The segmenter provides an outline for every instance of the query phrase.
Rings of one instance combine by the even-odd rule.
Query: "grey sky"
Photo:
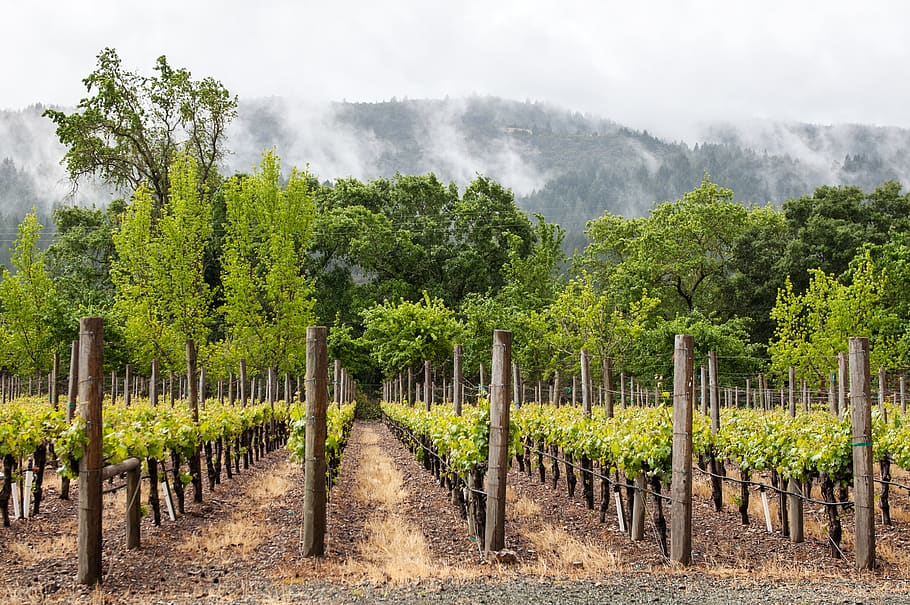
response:
[[[826,123],[849,122],[910,126],[910,2],[817,1],[707,2],[458,1],[424,0],[303,2],[159,0],[141,3],[124,1],[34,2],[0,0],[4,34],[0,37],[0,108],[19,108],[35,102],[73,105],[85,93],[80,80],[94,68],[96,53],[105,46],[114,46],[128,68],[149,72],[157,55],[166,54],[172,65],[190,68],[195,76],[214,76],[242,98],[278,95],[313,100],[375,101],[396,97],[422,98],[478,94],[545,101],[675,137],[686,137],[700,121],[763,118]]]

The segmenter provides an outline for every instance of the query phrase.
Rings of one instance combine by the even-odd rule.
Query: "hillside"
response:
[[[607,211],[629,216],[645,214],[653,202],[676,198],[695,187],[707,170],[715,181],[734,190],[737,201],[765,203],[808,194],[821,184],[852,184],[870,190],[888,178],[910,184],[910,129],[856,125],[821,126],[757,121],[743,124],[715,124],[704,128],[695,144],[666,141],[646,131],[634,130],[602,118],[575,113],[538,102],[520,102],[489,97],[437,100],[397,100],[375,103],[340,103],[316,105],[278,98],[244,100],[230,134],[228,172],[250,170],[263,150],[276,146],[286,165],[308,166],[322,180],[351,176],[368,179],[400,173],[432,173],[464,185],[478,173],[490,175],[513,189],[521,206],[567,228],[570,248],[582,243],[584,222]],[[33,206],[45,209],[68,200],[69,187],[58,163],[63,151],[39,105],[21,111],[0,111],[0,212],[13,218]],[[83,187],[75,198],[80,203],[105,203],[112,195],[96,188]]]

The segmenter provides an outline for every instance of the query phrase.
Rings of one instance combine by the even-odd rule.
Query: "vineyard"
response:
[[[619,397],[616,409],[594,404],[591,389],[583,385],[579,404],[511,400],[518,392],[495,355],[488,388],[478,388],[465,399],[465,384],[456,373],[449,387],[459,391],[458,406],[447,400],[445,391],[430,383],[426,392],[442,392],[442,401],[410,403],[403,393],[380,403],[383,423],[422,468],[424,478],[410,480],[429,492],[425,496],[450,511],[456,529],[447,539],[462,545],[453,559],[460,573],[492,558],[506,568],[551,561],[560,547],[551,544],[542,550],[539,535],[524,529],[532,517],[537,524],[551,517],[576,519],[566,526],[612,536],[610,548],[618,552],[630,547],[615,543],[623,535],[628,545],[650,543],[647,565],[654,570],[674,561],[679,517],[676,481],[682,471],[676,456],[679,401],[685,401],[692,415],[687,433],[692,465],[686,470],[691,483],[699,485],[687,504],[703,517],[710,508],[718,518],[701,524],[761,528],[766,557],[797,557],[804,565],[825,565],[812,557],[853,560],[860,543],[854,451],[867,446],[880,471],[875,476],[876,533],[883,533],[887,547],[876,561],[881,576],[901,578],[910,525],[910,427],[896,395],[870,410],[870,442],[857,442],[851,421],[853,395],[841,413],[832,413],[827,401],[807,402],[795,413],[761,393],[742,398],[747,405],[721,404],[721,388],[711,379],[703,390],[707,396],[702,413],[694,371],[683,392],[656,392],[646,397]],[[138,532],[176,531],[187,522],[205,534],[204,526],[191,521],[204,497],[217,504],[236,479],[249,488],[258,466],[273,470],[281,458],[294,462],[289,477],[312,478],[313,418],[319,417],[295,392],[286,399],[271,398],[279,384],[265,384],[266,401],[230,400],[240,385],[217,389],[220,396],[200,400],[196,418],[187,398],[143,396],[135,382],[130,397],[105,398],[102,407],[101,454],[111,496],[125,487],[127,512],[142,498],[148,505],[142,521],[130,521],[127,513],[126,549],[142,548]],[[2,404],[4,483],[0,498],[7,530],[23,539],[31,524],[53,523],[41,507],[48,508],[47,494],[69,498],[69,481],[80,479],[79,498],[88,455],[91,419],[82,402],[73,415],[68,406],[54,406],[51,397],[20,397]],[[301,382],[323,396],[325,433],[321,434],[329,514],[322,529],[327,540],[321,555],[340,564],[356,556],[345,529],[358,509],[349,500],[351,464],[369,467],[368,457],[346,465],[343,455],[354,428],[355,402],[346,402],[339,376],[336,402],[328,403],[328,364]],[[562,562],[563,572],[580,573],[587,564],[597,574],[603,564],[579,554],[596,547],[591,534],[577,538],[564,534],[560,540],[575,545],[577,561]],[[312,542],[301,534],[287,542],[298,546],[284,553],[284,562],[308,577],[319,572],[304,562]],[[296,505],[270,495],[304,518],[314,496],[308,487]],[[711,561],[725,558],[708,550],[700,551],[688,563],[712,569]],[[130,460],[137,460],[138,473],[132,481],[146,483],[147,496],[130,482]],[[243,551],[223,546],[218,557],[234,560]],[[698,527],[689,529],[691,542],[705,549]],[[361,441],[378,430],[361,428]],[[394,517],[393,511],[381,507],[375,514]],[[451,545],[439,556],[452,561]],[[500,473],[502,489],[498,493],[494,474]],[[62,483],[48,486],[46,473]],[[104,556],[117,559],[118,547]],[[505,464],[493,462],[497,450]],[[193,503],[184,500],[190,486]]]

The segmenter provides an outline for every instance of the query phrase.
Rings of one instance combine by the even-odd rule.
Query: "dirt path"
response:
[[[732,511],[716,514],[703,496],[695,506],[697,565],[677,572],[665,566],[652,534],[636,544],[618,529],[612,504],[602,525],[597,512],[585,509],[579,492],[573,499],[566,496],[564,477],[554,489],[512,468],[507,493],[507,547],[517,552],[518,564],[508,566],[485,563],[449,495],[383,424],[376,422],[356,422],[328,506],[327,555],[311,560],[301,556],[302,532],[303,470],[279,449],[205,495],[201,506],[187,499],[187,514],[153,528],[148,517],[143,518],[141,551],[124,550],[123,491],[105,496],[104,588],[99,591],[75,586],[75,501],[59,501],[51,477],[45,507],[37,518],[0,529],[0,603],[140,603],[144,605],[303,602],[327,603],[381,600],[394,603],[427,602],[587,602],[608,599],[630,602],[746,602],[772,585],[777,597],[810,602],[827,602],[840,595],[853,601],[894,602],[907,598],[907,568],[892,562],[875,576],[854,576],[847,563],[828,563],[823,554],[824,544],[791,545],[778,535],[767,535],[761,525],[743,529]],[[882,558],[906,556],[899,547]]]

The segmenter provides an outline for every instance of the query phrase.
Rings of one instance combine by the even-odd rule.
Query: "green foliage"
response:
[[[442,300],[425,294],[421,301],[414,303],[403,300],[396,304],[387,301],[364,310],[363,317],[365,329],[363,340],[371,351],[374,360],[386,375],[391,375],[410,367],[414,367],[428,360],[434,364],[440,364],[450,356],[454,340],[461,328],[452,310],[446,307]]]
[[[673,373],[672,353],[676,334],[692,334],[695,344],[694,359],[697,364],[707,365],[707,353],[713,350],[722,361],[719,368],[722,373],[719,379],[742,385],[744,376],[758,372],[764,364],[759,347],[750,340],[747,319],[739,318],[723,321],[716,321],[696,311],[686,315],[680,315],[671,320],[659,318],[635,340],[628,358],[627,371],[641,380],[650,380],[653,376],[667,384],[671,384]]]
[[[789,280],[778,296],[778,301],[771,314],[777,325],[774,338],[769,347],[773,370],[780,376],[787,376],[790,366],[794,367],[798,377],[811,381],[823,380],[837,368],[837,353],[847,352],[848,338],[852,336],[869,336],[871,355],[870,362],[873,368],[883,367],[892,368],[899,359],[894,336],[887,329],[895,324],[893,312],[881,304],[887,281],[885,275],[874,267],[870,256],[867,252],[854,268],[847,284],[821,270],[810,271],[811,277],[805,293],[797,293]]]
[[[61,324],[61,313],[56,286],[45,268],[45,253],[37,246],[43,226],[37,220],[36,212],[28,214],[18,228],[18,235],[12,251],[12,265],[14,272],[4,269],[0,283],[0,302],[2,309],[0,316],[0,342],[2,346],[0,357],[4,365],[23,374],[45,372],[50,368],[53,352],[60,341],[60,334],[56,331]]]
[[[733,192],[714,183],[706,175],[699,187],[684,195],[682,199],[657,205],[646,219],[625,219],[608,214],[589,223],[588,234],[591,243],[580,262],[593,273],[598,283],[612,290],[615,298],[624,297],[627,303],[648,292],[661,300],[664,315],[671,316],[678,312],[688,313],[695,309],[708,313],[718,310],[722,303],[722,293],[731,269],[730,264],[735,244],[743,234],[750,211],[732,200]]]
[[[212,230],[211,220],[212,208],[207,191],[198,189],[195,161],[187,156],[179,156],[169,170],[170,190],[167,203],[156,215],[151,191],[144,187],[139,188],[113,237],[118,257],[112,265],[112,278],[117,289],[114,312],[123,322],[126,340],[135,360],[147,363],[156,357],[172,369],[180,368],[186,340],[206,343],[210,314],[211,292],[204,278],[204,262],[205,249]]]
[[[283,372],[300,372],[305,364],[306,327],[314,323],[313,289],[303,270],[307,252],[313,237],[315,203],[310,193],[308,176],[294,169],[282,189],[279,160],[273,152],[266,152],[259,168],[252,176],[231,178],[225,185],[226,216],[222,278],[224,293],[223,310],[234,359],[247,358],[252,365],[263,368],[274,367]]]
[[[195,159],[199,184],[213,184],[217,176],[217,163],[223,158],[226,127],[236,114],[237,100],[217,81],[211,78],[193,80],[189,71],[171,67],[164,56],[159,57],[154,69],[158,74],[150,77],[126,70],[114,49],[106,48],[98,54],[96,70],[82,80],[90,96],[80,100],[76,112],[68,114],[49,108],[44,114],[56,124],[56,135],[67,150],[64,159],[69,175],[74,182],[94,175],[119,188],[135,190],[147,185],[157,207],[165,205],[172,189],[169,179],[169,169],[182,152]]]
[[[583,272],[580,276],[570,281],[546,311],[555,330],[548,335],[556,350],[575,367],[578,352],[584,349],[599,358],[614,358],[622,365],[635,342],[643,336],[660,301],[643,293],[640,299],[620,308],[608,293],[597,289],[590,274]]]

